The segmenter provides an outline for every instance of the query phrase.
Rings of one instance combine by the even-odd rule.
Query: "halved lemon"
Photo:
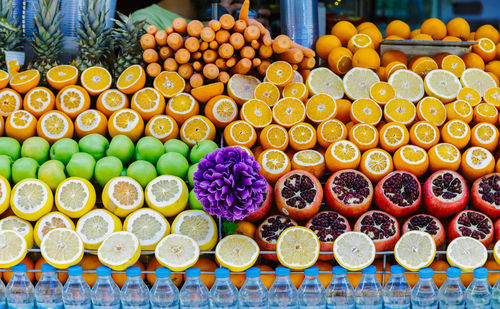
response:
[[[495,244],[493,251],[494,257],[496,262],[500,264],[500,241],[497,241]]]
[[[95,206],[96,200],[96,193],[92,184],[85,179],[78,177],[70,177],[60,183],[56,191],[55,198],[55,203],[58,210],[71,218],[80,218],[91,210]]]
[[[306,83],[308,89],[311,94],[314,95],[322,93],[323,94],[327,94],[331,96],[335,99],[341,99],[344,95],[344,91],[342,81],[340,77],[333,72],[327,68],[316,68],[311,71],[307,78]]]
[[[402,266],[411,271],[417,271],[422,268],[429,266],[435,258],[436,252],[436,246],[433,237],[428,233],[421,231],[410,231],[403,234],[394,247],[394,253],[396,261]]]
[[[155,252],[155,257],[160,264],[174,271],[182,271],[194,265],[198,260],[200,253],[199,247],[195,240],[188,236],[181,234],[170,234],[163,238],[156,247]]]
[[[9,182],[5,177],[1,176],[0,177],[0,213],[2,213],[8,209],[10,201],[11,191],[11,187]]]
[[[25,257],[27,253],[27,247],[26,240],[17,232],[13,230],[0,230],[0,248],[3,248],[0,251],[0,268],[9,268],[21,262]]]
[[[0,220],[0,230],[13,230],[17,232],[22,236],[23,236],[26,241],[27,249],[31,249],[34,243],[33,234],[33,227],[30,222],[21,219],[15,216],[10,216]]]
[[[280,235],[277,241],[276,250],[278,259],[282,265],[292,269],[301,270],[313,266],[316,262],[319,256],[320,250],[320,244],[318,236],[311,230],[305,227],[298,227],[290,227],[284,230]]]
[[[207,213],[201,210],[187,210],[180,213],[175,219],[172,224],[171,230],[171,234],[178,233],[189,236],[195,240],[199,246],[201,250],[210,250],[214,248],[217,242],[217,237],[218,233],[217,226],[213,218]]]
[[[446,70],[439,69],[437,70],[432,70],[425,76],[424,83],[425,90],[428,95],[439,98],[442,102],[450,102],[456,98],[462,86],[458,78],[451,72]]]
[[[380,78],[378,76],[373,70],[364,68],[357,67],[352,69],[344,75],[343,82],[344,89],[345,93],[349,98],[353,100],[362,99],[366,99],[370,98],[369,91],[373,84],[380,82]]]
[[[10,200],[11,207],[15,215],[23,219],[30,221],[36,221],[43,216],[51,211],[53,204],[53,195],[48,185],[37,179],[27,178],[17,183],[12,190]]]
[[[388,82],[394,89],[396,93],[396,98],[403,98],[408,100],[412,102],[416,102],[420,100],[425,94],[424,89],[424,83],[421,77],[417,74],[409,70],[402,69],[394,72],[389,78]]]
[[[375,258],[376,253],[375,246],[371,238],[365,234],[360,232],[345,232],[337,237],[334,242],[333,249],[334,256],[339,265],[351,271],[358,271],[372,264]]]
[[[130,177],[124,176],[116,177],[109,180],[103,189],[102,194],[102,200],[104,207],[119,217],[125,217],[134,211],[142,207],[144,200],[144,194],[141,186],[137,181]]]
[[[78,221],[76,227],[76,231],[83,241],[85,249],[92,250],[97,250],[102,242],[110,235],[114,232],[121,231],[122,229],[122,224],[119,218],[105,209],[95,209],[82,216]]]
[[[141,250],[153,250],[163,237],[170,233],[170,225],[163,215],[153,209],[143,208],[130,214],[125,220],[123,226],[123,230],[130,232],[137,236],[140,242]]]
[[[215,249],[215,254],[217,262],[222,266],[236,272],[242,272],[254,265],[259,255],[260,250],[258,244],[251,238],[247,236],[234,234],[235,235],[229,235],[220,240]]]
[[[98,250],[98,258],[100,262],[114,270],[121,271],[136,263],[140,256],[141,251],[139,241],[135,235],[129,232],[123,231],[115,232],[110,235],[103,241]]]
[[[476,90],[483,97],[486,91],[491,88],[497,87],[495,80],[486,72],[482,70],[475,68],[467,68],[462,74],[460,80],[463,86],[468,88],[472,88]]]
[[[450,265],[460,268],[463,272],[470,272],[479,267],[481,267],[486,263],[488,256],[487,250],[485,246],[479,241],[473,238],[469,237],[458,237],[448,244],[446,257]]]
[[[179,177],[167,175],[163,175],[157,177],[150,182],[145,189],[146,203],[153,209],[167,217],[171,217],[176,215],[183,211],[187,205],[189,195],[186,183],[181,179]]]
[[[60,228],[75,229],[75,226],[72,220],[65,215],[59,212],[50,212],[37,221],[34,228],[34,240],[38,247],[40,247],[42,240],[48,232],[54,229]]]
[[[46,262],[55,267],[61,269],[65,269],[71,266],[78,264],[81,260],[83,258],[84,250],[83,242],[79,236],[74,230],[63,228],[55,229],[46,234],[42,241],[40,251]]]

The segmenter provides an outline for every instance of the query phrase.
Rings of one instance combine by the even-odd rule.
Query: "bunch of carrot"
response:
[[[147,74],[152,77],[156,77],[163,70],[176,72],[187,81],[186,85],[190,88],[196,88],[213,81],[228,83],[231,74],[243,74],[264,75],[267,68],[273,60],[283,60],[289,62],[297,70],[307,71],[313,68],[315,64],[315,52],[294,42],[287,35],[280,35],[272,39],[269,31],[257,20],[248,18],[249,0],[245,0],[240,12],[239,19],[235,20],[232,15],[226,14],[215,20],[211,20],[206,27],[199,20],[194,20],[188,23],[182,18],[176,18],[172,25],[163,30],[159,30],[156,26],[150,25],[147,29],[147,33],[143,35],[140,42],[143,50],[143,59],[147,64]]]

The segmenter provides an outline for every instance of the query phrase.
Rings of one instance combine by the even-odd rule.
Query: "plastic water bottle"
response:
[[[481,267],[474,270],[473,274],[474,278],[468,287],[466,293],[466,303],[468,309],[482,309],[491,308],[491,303],[492,289],[487,279],[488,271],[485,267]]]
[[[210,291],[209,295],[211,308],[223,308],[238,309],[238,291],[237,289],[229,278],[230,272],[227,268],[219,268],[215,270],[215,274],[216,280]]]
[[[153,309],[170,309],[179,308],[179,292],[177,287],[173,283],[170,278],[171,272],[168,268],[163,267],[156,269],[156,281],[150,292],[150,299],[151,305]]]
[[[363,275],[361,280],[357,286],[354,293],[355,294],[356,308],[359,309],[383,309],[383,304],[382,287],[375,275],[376,271],[376,266],[370,265],[362,270]]]
[[[392,309],[406,309],[411,307],[411,288],[406,279],[404,275],[404,268],[399,265],[392,265],[390,271],[391,269],[391,276],[384,288],[383,293],[384,304],[385,308]]]
[[[121,291],[121,296],[120,296],[123,309],[149,309],[149,292],[148,288],[140,276],[141,274],[141,269],[134,266],[127,268],[126,272],[127,278],[125,283]]]
[[[346,269],[340,266],[334,266],[332,271],[334,275],[326,291],[327,299],[327,309],[354,309],[355,305],[354,290],[352,286],[346,277],[347,271]]]
[[[433,276],[433,270],[430,268],[424,268],[419,270],[418,274],[419,276],[419,280],[413,289],[411,299],[413,309],[433,309],[437,308],[439,303],[438,298],[439,292],[437,287],[432,278]]]
[[[33,285],[29,280],[26,274],[27,268],[25,264],[18,264],[12,267],[13,275],[6,288],[8,308],[25,309],[31,309],[35,307],[35,300],[34,289]]]
[[[500,280],[498,280],[494,286],[492,290],[492,296],[491,305],[493,309],[500,309]]]
[[[439,290],[439,301],[440,307],[444,308],[455,309],[461,309],[465,308],[466,290],[460,279],[461,271],[458,267],[449,267],[446,272],[447,276],[446,280]]]
[[[298,303],[300,309],[322,309],[326,308],[326,293],[325,289],[320,281],[318,277],[319,271],[318,267],[310,267],[304,270],[305,277],[298,291]]]
[[[0,309],[5,309],[7,307],[6,296],[6,288],[2,280],[0,280]]]
[[[84,309],[91,308],[91,291],[89,285],[85,281],[82,276],[83,271],[81,266],[76,265],[68,268],[68,278],[63,288],[63,300],[65,309]]]
[[[208,289],[200,279],[200,275],[201,271],[198,267],[191,267],[186,270],[186,276],[187,278],[183,286],[180,291],[180,300],[181,308],[184,309],[192,308],[193,309],[210,309],[209,297],[209,293]]]
[[[288,308],[297,308],[298,298],[298,293],[296,288],[291,281],[289,277],[290,273],[290,269],[281,266],[276,268],[275,272],[276,278],[273,284],[269,290],[269,309]]]
[[[267,309],[268,307],[268,293],[267,289],[263,283],[260,278],[261,273],[259,268],[255,267],[252,267],[246,270],[246,279],[244,284],[240,290],[239,295],[239,308],[244,308]]]
[[[99,266],[96,271],[98,277],[92,288],[91,295],[93,306],[94,309],[120,309],[120,290],[114,281],[111,276],[111,269],[106,266]]]
[[[56,268],[46,263],[41,266],[42,274],[40,279],[35,287],[35,295],[37,307],[39,309],[63,309],[62,289],[63,289],[62,285],[59,281],[58,277],[56,273]]]

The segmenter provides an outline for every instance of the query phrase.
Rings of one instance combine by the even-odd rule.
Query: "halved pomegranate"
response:
[[[325,185],[325,196],[327,205],[333,210],[347,217],[356,217],[362,214],[368,210],[371,204],[373,196],[373,187],[369,179],[361,172],[351,169],[339,170],[330,177]]]
[[[286,217],[282,215],[274,215],[269,217],[262,222],[257,229],[256,240],[261,250],[266,251],[275,251],[278,238],[283,231],[287,228],[293,226],[298,226],[298,223],[294,220],[290,218]],[[274,261],[278,261],[276,254],[262,254],[262,256],[266,258]]]
[[[480,178],[475,181],[472,186],[471,191],[472,203],[473,207],[489,216],[490,218],[495,219],[500,217],[500,173],[491,173]]]
[[[287,173],[278,180],[275,186],[275,197],[278,210],[282,213],[296,220],[307,220],[316,214],[320,208],[323,197],[323,190],[319,181],[315,176],[308,172],[300,170],[294,170]]]
[[[461,175],[454,171],[448,170],[441,170],[432,174],[426,181],[422,189],[423,197],[423,204],[427,212],[439,218],[444,218],[452,216],[466,207],[469,199],[469,191],[465,180]]]
[[[448,229],[448,240],[451,241],[456,238],[462,236],[472,237],[482,242],[487,248],[491,243],[494,236],[493,223],[491,219],[484,214],[480,212],[472,210],[464,210],[456,215],[449,224]]]
[[[312,230],[318,237],[320,241],[320,245],[321,251],[326,252],[333,252],[333,243],[338,236],[343,233],[351,230],[348,220],[343,216],[333,211],[322,211],[313,217],[307,222],[306,227]],[[320,254],[319,259],[327,261],[333,259],[333,254]]]
[[[399,239],[400,235],[399,223],[394,217],[387,213],[377,210],[373,210],[367,212],[360,217],[355,224],[354,231],[365,233],[374,241],[375,247],[377,252],[382,251],[392,250]]]
[[[500,240],[500,219],[497,219],[494,224],[494,228],[495,242],[499,240]]]
[[[402,228],[402,235],[408,231],[416,230],[423,231],[429,233],[433,238],[436,244],[436,247],[439,248],[444,244],[446,236],[445,235],[445,230],[443,224],[439,220],[439,219],[431,215],[425,214],[418,214],[414,215],[407,219]]]
[[[376,186],[374,196],[376,205],[382,210],[399,218],[403,216],[410,215],[418,210],[421,200],[421,186],[416,176],[406,171],[393,171],[384,177]]]
[[[273,190],[272,186],[268,183],[267,184],[267,188],[266,192],[264,196],[264,200],[260,206],[258,210],[252,213],[245,218],[246,221],[255,222],[260,220],[267,216],[270,210],[273,203],[274,198],[273,197]]]

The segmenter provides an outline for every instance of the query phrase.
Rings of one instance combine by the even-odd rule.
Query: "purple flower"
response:
[[[263,176],[259,175],[260,166],[248,153],[237,147],[227,147],[218,149],[207,155],[199,162],[197,172],[194,173],[194,190],[198,199],[209,214],[219,217],[223,217],[231,221],[244,219],[247,216],[258,209],[263,201],[264,196],[267,188],[267,183]]]

